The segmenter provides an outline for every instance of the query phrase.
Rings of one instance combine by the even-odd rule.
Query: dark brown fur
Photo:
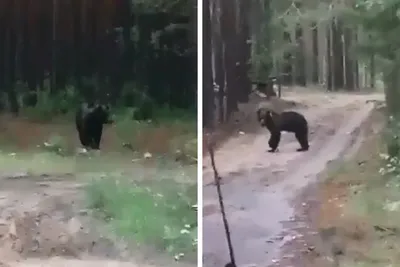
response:
[[[266,127],[269,131],[271,135],[268,143],[269,143],[270,148],[269,152],[275,152],[279,145],[282,131],[291,132],[295,134],[296,138],[301,146],[297,151],[306,151],[309,149],[308,136],[308,123],[304,116],[298,112],[292,111],[286,111],[279,114],[274,112],[269,109],[265,108],[261,108],[257,110],[257,117],[262,127]]]
[[[111,124],[113,121],[109,117],[109,107],[101,105],[95,105],[91,106],[86,103],[80,105],[76,113],[75,121],[76,123],[76,128],[78,132],[80,141],[82,145],[86,148],[96,149],[96,150],[100,149],[100,145],[103,129],[103,124]]]

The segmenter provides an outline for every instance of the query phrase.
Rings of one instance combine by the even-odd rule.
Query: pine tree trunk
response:
[[[327,79],[326,77],[327,85],[327,90],[330,91],[334,91],[335,87],[335,83],[334,85],[335,79],[334,67],[333,54],[333,48],[332,39],[333,41],[332,34],[332,24],[331,22],[328,26],[327,37],[327,73],[326,71]]]
[[[313,75],[315,66],[314,63],[314,42],[312,24],[306,21],[302,24],[304,51],[305,66],[306,84],[308,85],[313,83]]]
[[[370,74],[369,72],[370,76],[369,78],[370,80],[370,85],[369,83],[370,88],[375,88],[375,57],[373,53],[370,58]]]
[[[313,68],[312,77],[312,81],[315,85],[316,84],[319,82],[319,71],[320,66],[318,58],[319,58],[318,38],[318,28],[316,23],[312,23],[312,37],[313,49],[312,60]]]
[[[354,61],[354,71],[355,75],[354,80],[354,86],[358,91],[360,88],[360,77],[359,66],[359,62],[356,58]],[[359,27],[354,30],[353,39],[353,41],[355,44],[358,43],[358,33],[360,29],[360,27]]]
[[[354,66],[354,56],[351,55],[350,49],[352,44],[353,38],[352,29],[351,29],[347,27],[344,30],[344,44],[345,64],[345,88],[349,91],[354,91],[355,87],[354,86],[355,81],[354,80],[354,73],[355,75]]]
[[[222,37],[224,45],[224,65],[226,73],[226,83],[227,105],[227,115],[228,117],[234,112],[238,110],[238,93],[239,89],[237,83],[237,72],[236,63],[238,59],[237,54],[237,34],[235,24],[236,26],[236,10],[235,6],[232,2],[232,0],[221,0],[221,23]]]
[[[240,16],[239,21],[239,50],[238,48],[239,60],[238,70],[239,78],[238,84],[240,91],[239,100],[242,104],[249,101],[249,95],[251,92],[251,83],[248,75],[250,68],[251,47],[250,38],[250,32],[249,19],[251,7],[251,1],[247,0],[239,0],[239,12]]]
[[[212,72],[211,45],[211,28],[210,5],[210,0],[203,0],[203,97],[204,95],[203,104],[203,127],[208,128],[214,128],[214,102],[213,81]]]
[[[325,23],[320,23],[317,25],[318,53],[318,83],[322,85],[328,86],[328,79],[327,81],[328,75],[327,73],[328,69],[328,55],[329,57],[328,48],[328,40],[329,26]]]
[[[212,53],[213,51],[213,60],[214,80],[219,89],[217,97],[218,113],[218,119],[219,123],[223,123],[225,120],[225,80],[224,57],[224,50],[223,43],[221,35],[220,12],[220,0],[214,0],[213,3],[212,22],[213,36],[212,40],[213,46]]]
[[[296,46],[296,51],[295,56],[296,54],[295,62],[296,68],[295,66],[296,72],[295,81],[295,85],[306,86],[306,73],[305,68],[306,70],[305,60],[305,56],[304,51],[305,51],[304,47],[303,32],[301,25],[297,25],[295,34]]]
[[[344,87],[344,82],[343,59],[343,54],[342,31],[342,23],[339,19],[335,19],[333,23],[333,27],[332,28],[333,32],[332,37],[332,44],[333,44],[332,48],[333,52],[332,59],[334,67],[333,72],[334,70],[334,81],[335,79],[334,85],[334,89],[335,91],[339,89]]]

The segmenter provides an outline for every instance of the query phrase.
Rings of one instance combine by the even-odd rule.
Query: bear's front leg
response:
[[[267,151],[271,153],[277,152],[280,141],[281,135],[280,131],[273,131],[275,132],[271,132],[271,135],[268,143],[270,147],[270,150]]]
[[[92,148],[98,150],[100,150],[101,137],[102,137],[103,126],[102,125],[98,125],[100,126],[96,127],[96,131],[93,132],[93,137]]]

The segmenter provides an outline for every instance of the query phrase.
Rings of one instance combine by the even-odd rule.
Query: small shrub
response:
[[[33,107],[23,107],[23,114],[27,116],[30,119],[34,121],[44,122],[52,120],[55,116],[63,115],[75,111],[78,104],[80,100],[76,91],[73,87],[68,87],[63,90],[52,96],[50,95],[49,91],[41,91],[37,92],[37,104]]]

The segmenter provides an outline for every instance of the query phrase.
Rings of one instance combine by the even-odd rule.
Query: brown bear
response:
[[[308,136],[308,123],[305,117],[301,114],[297,112],[293,111],[284,111],[279,114],[275,112],[270,109],[261,107],[257,111],[257,116],[258,120],[262,127],[266,127],[269,131],[271,135],[268,143],[269,143],[270,148],[269,152],[275,152],[278,148],[281,136],[281,131],[291,132],[294,133],[296,138],[301,146],[297,151],[306,151],[309,149]]]

